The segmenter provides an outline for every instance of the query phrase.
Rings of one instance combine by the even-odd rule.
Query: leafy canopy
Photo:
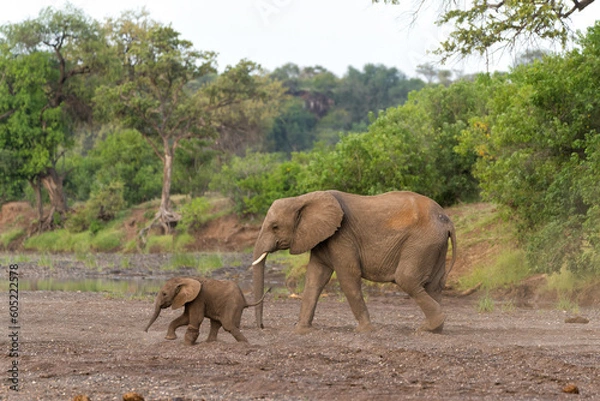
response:
[[[522,0],[510,1],[500,0],[492,3],[487,0],[476,0],[466,3],[461,3],[449,0],[441,0],[442,10],[436,24],[441,25],[450,24],[453,28],[448,39],[440,43],[440,47],[436,51],[444,60],[453,55],[465,56],[475,53],[482,55],[497,46],[504,47],[514,47],[519,40],[527,40],[539,38],[557,41],[564,46],[570,38],[569,17],[576,11],[582,11],[595,0]],[[402,0],[371,0],[375,3],[400,4]],[[419,0],[418,10],[425,5],[425,0]]]

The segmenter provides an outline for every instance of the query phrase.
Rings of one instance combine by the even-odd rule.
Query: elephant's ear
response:
[[[343,211],[338,201],[330,192],[318,191],[303,195],[297,198],[300,204],[297,212],[295,229],[290,248],[290,254],[299,254],[307,251],[334,234],[340,226],[343,218]]]
[[[192,279],[184,278],[181,283],[178,287],[178,292],[175,296],[172,305],[172,309],[177,309],[181,307],[185,304],[195,299],[198,295],[200,291],[202,285],[199,281]]]

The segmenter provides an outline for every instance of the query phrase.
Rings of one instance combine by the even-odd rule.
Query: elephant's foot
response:
[[[187,345],[193,345],[198,337],[199,335],[199,328],[194,328],[188,327],[184,339],[184,344]]]
[[[375,329],[373,325],[369,322],[365,323],[362,323],[357,326],[356,331],[356,332],[363,333],[375,331]]]
[[[165,337],[166,340],[174,340],[178,337],[174,334],[176,333],[169,334],[171,333],[167,333],[167,335]]]
[[[314,329],[311,325],[305,326],[307,325],[301,325],[297,324],[294,330],[294,331],[296,334],[305,335],[310,333],[315,330]]]
[[[420,327],[419,331],[425,331],[437,334],[439,334],[442,332],[445,320],[445,314],[441,313],[437,318],[432,320],[433,321],[428,321]]]

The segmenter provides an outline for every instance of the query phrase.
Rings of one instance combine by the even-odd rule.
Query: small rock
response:
[[[140,395],[134,392],[128,392],[123,395],[123,401],[145,401],[143,397]]]
[[[91,401],[89,397],[85,395],[79,394],[80,395],[76,395],[73,399],[73,401]]]
[[[576,385],[572,384],[569,384],[564,387],[563,387],[562,391],[565,393],[575,394],[579,394],[579,389]]]
[[[565,319],[565,323],[574,323],[585,324],[589,323],[589,319],[585,318],[581,316],[575,316],[577,317],[572,317]]]

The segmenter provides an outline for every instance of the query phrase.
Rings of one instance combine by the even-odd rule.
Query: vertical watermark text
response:
[[[19,322],[19,266],[16,264],[10,264],[8,269],[9,279],[9,290],[8,294],[9,310],[9,323],[8,328],[10,365],[8,371],[8,378],[10,383],[10,389],[14,391],[19,391],[20,387],[19,378],[19,355],[20,351],[19,346],[20,320]]]

